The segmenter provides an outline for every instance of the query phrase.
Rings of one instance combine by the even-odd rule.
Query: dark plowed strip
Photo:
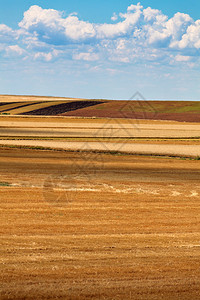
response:
[[[11,103],[9,102],[1,102],[0,105],[1,106],[7,105]]]
[[[38,115],[53,116],[65,113],[66,112],[72,111],[87,107],[96,105],[104,102],[96,101],[72,101],[74,102],[70,102],[57,105],[50,106],[48,107],[35,110],[24,113],[21,113],[21,115]]]
[[[3,110],[1,111],[0,109],[0,113],[5,112],[16,109],[25,107],[37,104],[40,104],[44,102],[42,102],[28,103],[28,105],[27,102],[23,102],[25,103],[26,103],[26,104],[22,104],[24,103],[22,102],[20,103],[16,103],[17,106],[16,107]],[[13,102],[9,103],[7,104],[13,104],[11,103]]]

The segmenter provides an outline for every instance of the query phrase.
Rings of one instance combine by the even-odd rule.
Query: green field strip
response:
[[[10,110],[9,113],[13,115],[19,115],[17,114],[27,113],[32,111],[38,109],[49,107],[62,103],[64,102],[62,101],[57,101],[53,102],[47,101],[49,102],[45,102],[37,103],[39,102],[34,102],[34,104],[32,104],[26,107],[23,107]]]
[[[122,102],[123,101],[116,102],[118,101],[110,101],[96,107],[95,108],[95,109],[102,110],[110,110],[115,111],[117,110],[122,112],[149,113],[153,113],[157,114],[166,113],[182,113],[187,112],[196,113],[200,112],[200,102],[193,102],[185,101],[187,102],[177,101],[127,101],[129,100]]]

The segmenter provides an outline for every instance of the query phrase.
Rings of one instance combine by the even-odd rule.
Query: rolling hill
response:
[[[113,100],[91,99],[79,99],[69,98],[49,97],[27,96],[8,96],[2,95],[0,98],[0,115],[13,115],[54,116],[85,117],[108,118],[118,118],[139,119],[162,120],[169,120],[191,122],[200,122],[200,101],[149,101]]]

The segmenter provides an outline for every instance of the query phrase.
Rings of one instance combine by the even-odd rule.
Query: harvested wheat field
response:
[[[44,151],[2,148],[0,152],[0,210],[1,252],[0,299],[178,299],[200,299],[200,237],[199,226],[200,204],[199,200],[200,192],[200,161],[150,157],[87,153]]]
[[[111,111],[117,112],[119,104],[96,100],[25,97],[13,97],[5,99],[0,106],[0,231],[1,235],[0,248],[1,253],[0,260],[1,271],[0,280],[0,299],[140,299],[144,300],[163,299],[200,299],[200,234],[199,230],[200,196],[199,180],[200,176],[200,124],[193,119],[195,111],[190,113],[191,122],[182,122],[162,120],[138,120],[125,117],[108,118]],[[182,102],[177,109],[182,110],[198,111],[198,104],[193,103],[184,108]],[[94,113],[95,109],[102,112],[102,117],[89,118],[86,112]],[[134,103],[136,109],[141,117],[141,108]],[[147,102],[145,117],[150,109]],[[75,117],[80,113],[85,116]],[[61,115],[66,109],[68,112]]]

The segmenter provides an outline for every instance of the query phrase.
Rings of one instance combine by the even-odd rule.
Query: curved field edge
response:
[[[43,151],[59,152],[72,153],[87,153],[98,154],[113,155],[136,156],[151,157],[164,158],[184,159],[195,160],[200,160],[200,156],[191,155],[191,156],[184,155],[166,154],[150,153],[144,154],[146,153],[132,152],[121,151],[103,150],[85,150],[79,149],[75,150],[71,149],[53,148],[49,147],[37,146],[16,145],[6,145],[0,144],[0,149],[6,150],[7,149],[15,149]]]

